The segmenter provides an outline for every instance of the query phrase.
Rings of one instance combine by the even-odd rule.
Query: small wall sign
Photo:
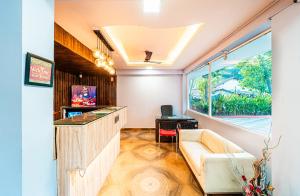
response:
[[[54,62],[39,56],[29,53],[27,53],[26,57],[25,78],[25,84],[27,85],[44,86],[49,87],[53,87],[54,64]]]

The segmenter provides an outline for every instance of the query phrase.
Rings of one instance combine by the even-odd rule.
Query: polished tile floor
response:
[[[154,130],[144,130],[130,130],[122,131],[121,136],[121,151],[104,185],[97,196],[198,196],[202,194],[195,180],[185,162],[180,154],[176,153],[175,149],[175,145],[164,143],[159,147],[154,140]]]

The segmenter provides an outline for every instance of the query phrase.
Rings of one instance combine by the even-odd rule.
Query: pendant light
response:
[[[113,66],[114,64],[111,53],[109,53],[108,49],[107,52],[109,54],[107,60],[107,65],[108,63],[107,70],[108,71],[110,75],[114,75],[115,74],[115,70]]]
[[[93,52],[93,54],[94,58],[98,59],[100,56],[101,52],[99,48],[99,39],[97,36],[97,47]]]
[[[107,60],[108,64],[111,66],[115,65],[114,64],[114,63],[111,52],[110,53],[110,54]]]
[[[101,53],[102,53],[100,49],[99,48],[98,38],[97,40],[97,51],[96,49],[93,53],[93,55],[96,59],[95,60],[95,65],[100,68],[103,67],[103,60],[100,59]]]
[[[102,68],[106,71],[111,75],[114,75],[116,72],[114,66],[113,68],[114,62],[112,58],[111,52],[109,50],[99,38],[97,36],[97,48],[93,51],[93,55],[95,58],[95,64],[98,68]]]
[[[100,59],[96,59],[95,61],[95,65],[100,68],[104,67],[103,62],[104,61]]]
[[[99,58],[99,59],[104,60],[106,59],[106,55],[105,55],[103,47],[103,43],[101,41],[101,52]]]
[[[112,68],[111,69],[109,72],[110,75],[114,75],[115,74],[115,70],[116,69]]]
[[[102,52],[104,53],[106,58],[105,58],[103,62],[104,68],[107,72],[109,68],[109,66],[108,61],[107,61],[109,57],[107,54],[108,54],[108,50],[107,47],[105,47],[106,51],[106,53]]]
[[[107,61],[105,60],[103,61],[102,62],[103,67],[106,71],[107,70],[109,66],[108,65]]]

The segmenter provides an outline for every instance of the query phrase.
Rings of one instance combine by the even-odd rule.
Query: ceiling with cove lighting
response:
[[[56,0],[55,7],[55,21],[84,44],[91,49],[96,48],[96,36],[93,32],[93,29],[100,29],[115,50],[113,56],[115,63],[117,69],[143,69],[149,66],[159,69],[174,69],[179,70],[184,68],[201,56],[206,53],[220,41],[260,11],[270,4],[273,0],[220,0],[216,1],[208,0],[161,0],[160,8],[160,12],[144,12],[143,0]],[[153,52],[151,60],[162,62],[159,64],[151,64],[143,62],[145,58],[145,49]]]

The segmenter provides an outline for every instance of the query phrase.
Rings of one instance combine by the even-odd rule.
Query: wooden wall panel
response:
[[[55,23],[55,33],[54,52],[54,56],[56,67],[57,69],[71,73],[86,73],[90,75],[109,75],[108,72],[101,68],[96,67],[95,63],[95,59],[93,56],[92,51],[63,29]]]
[[[111,105],[116,106],[116,76],[96,75],[87,75],[83,74],[82,78],[75,74],[62,71],[58,70],[55,70],[54,89],[54,119],[56,120],[60,118],[60,106],[71,106],[71,85],[82,85],[97,86],[97,105]],[[113,77],[114,82],[111,82],[111,77]]]
[[[80,56],[84,58],[92,63],[94,63],[95,59],[93,56],[92,51],[87,47],[80,42],[73,36],[56,23],[54,25],[54,38],[55,42],[56,42],[67,48],[76,53]],[[96,43],[96,38],[95,41]]]

